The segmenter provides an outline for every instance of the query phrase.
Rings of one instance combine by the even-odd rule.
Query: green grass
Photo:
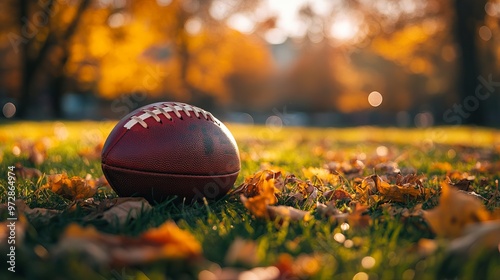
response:
[[[369,227],[342,230],[339,224],[321,218],[312,210],[315,218],[306,222],[298,221],[281,222],[255,218],[245,208],[237,197],[227,196],[221,200],[204,204],[185,205],[168,202],[155,206],[152,211],[125,225],[120,226],[85,220],[86,209],[67,210],[50,219],[30,218],[24,240],[17,246],[15,275],[1,265],[0,279],[195,279],[199,272],[216,263],[222,267],[233,266],[243,269],[252,268],[244,264],[227,264],[226,257],[228,248],[236,238],[252,240],[257,244],[257,266],[275,265],[282,254],[288,254],[296,260],[307,255],[317,261],[318,268],[314,273],[302,277],[316,279],[352,279],[358,272],[364,272],[372,279],[437,279],[458,277],[472,280],[477,274],[486,279],[495,279],[500,273],[500,258],[498,252],[485,252],[470,258],[463,264],[458,260],[451,260],[460,265],[450,266],[446,248],[447,241],[440,239],[438,251],[425,257],[415,252],[415,244],[422,238],[436,238],[421,217],[405,219],[397,215],[392,217],[377,204],[370,207],[372,223]],[[321,167],[333,160],[347,161],[354,158],[362,159],[366,166],[359,178],[381,172],[374,166],[383,161],[397,161],[400,169],[413,170],[427,178],[424,187],[437,187],[438,182],[445,179],[446,171],[434,167],[435,162],[449,162],[454,170],[474,176],[473,187],[477,193],[489,199],[500,176],[498,168],[484,171],[476,169],[478,162],[498,163],[500,156],[500,131],[467,127],[454,127],[419,129],[405,129],[365,127],[341,129],[293,128],[279,129],[262,127],[228,125],[238,142],[242,161],[241,173],[235,185],[242,184],[244,177],[259,171],[262,166],[268,165],[278,167],[303,179],[302,168]],[[36,167],[45,174],[65,173],[78,176],[90,174],[96,179],[102,175],[99,159],[89,160],[79,157],[78,152],[103,141],[113,126],[114,122],[67,122],[63,123],[43,122],[23,122],[0,125],[0,159],[3,174],[0,178],[1,203],[6,203],[7,167],[18,162],[27,167]],[[203,260],[192,262],[165,260],[150,264],[123,268],[101,266],[88,261],[79,255],[71,255],[64,258],[54,258],[51,253],[66,226],[74,222],[83,225],[92,225],[102,232],[130,236],[136,236],[147,229],[158,226],[167,220],[174,220],[179,227],[192,233],[203,247]],[[41,181],[17,180],[16,195],[30,206],[63,210],[73,203],[47,190],[40,190]],[[13,152],[15,146],[22,146],[23,141],[44,141],[48,146],[48,157],[41,165],[34,165],[23,150],[16,156]],[[103,188],[93,197],[97,200],[116,196],[113,192]],[[332,237],[337,233],[341,233],[352,242],[352,247],[338,242]],[[375,264],[371,269],[363,268],[362,259],[368,256],[375,258]],[[437,205],[437,197],[424,203],[424,209]],[[2,247],[0,259],[4,265],[6,256]],[[389,152],[383,159],[379,156],[384,150],[385,146]],[[500,208],[500,200],[496,201],[490,208]],[[352,186],[353,178],[347,178],[347,186]],[[411,207],[415,202],[409,202],[400,206]],[[2,222],[8,217],[3,213]]]

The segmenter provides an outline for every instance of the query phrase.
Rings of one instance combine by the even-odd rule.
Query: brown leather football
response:
[[[136,196],[143,197],[152,202],[160,202],[173,195],[190,200],[198,200],[203,198],[216,199],[224,196],[233,185],[240,171],[240,160],[237,145],[232,135],[225,125],[208,112],[197,107],[182,103],[172,102],[160,102],[141,107],[123,118],[113,129],[105,142],[102,153],[102,170],[109,183],[119,196]]]

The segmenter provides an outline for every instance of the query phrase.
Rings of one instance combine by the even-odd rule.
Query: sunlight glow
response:
[[[277,28],[274,28],[267,31],[264,36],[266,41],[271,44],[281,44],[285,42],[288,37],[287,36],[282,30]]]
[[[330,33],[332,37],[341,41],[346,41],[355,38],[360,29],[358,24],[354,17],[350,16],[344,16],[340,16],[334,20],[331,26]]]
[[[244,15],[240,13],[239,13],[232,15],[227,21],[227,25],[232,28],[240,32],[245,34],[249,34],[253,32],[255,27],[255,23],[249,17]]]
[[[197,34],[201,31],[202,27],[202,23],[200,19],[196,17],[193,17],[186,21],[185,26],[186,31],[190,34],[192,35],[196,35]]]

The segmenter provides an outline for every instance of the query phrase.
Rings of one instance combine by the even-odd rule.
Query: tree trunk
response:
[[[460,73],[459,78],[460,102],[463,106],[469,96],[474,96],[476,88],[479,82],[477,78],[481,74],[478,57],[478,51],[476,42],[477,38],[476,34],[477,28],[477,23],[484,20],[484,10],[485,0],[455,0],[456,19],[455,20],[455,34],[457,42],[460,48],[459,64],[460,68]],[[479,125],[485,125],[485,119],[484,110],[480,106],[477,110],[471,111],[467,111],[462,120],[464,124]]]

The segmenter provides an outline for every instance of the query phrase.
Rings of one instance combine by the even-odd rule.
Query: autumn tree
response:
[[[20,61],[21,78],[19,82],[19,100],[18,113],[20,117],[29,117],[29,110],[36,106],[36,92],[40,90],[34,86],[40,85],[38,81],[46,81],[50,88],[50,102],[55,117],[62,117],[61,97],[63,92],[64,78],[64,67],[69,56],[69,42],[74,35],[83,14],[88,8],[91,0],[82,0],[77,2],[57,1],[53,0],[41,1],[19,0],[21,1],[9,1],[7,8],[12,12],[12,17],[7,20],[10,26],[6,36],[12,47],[13,51],[12,55],[16,55]]]

